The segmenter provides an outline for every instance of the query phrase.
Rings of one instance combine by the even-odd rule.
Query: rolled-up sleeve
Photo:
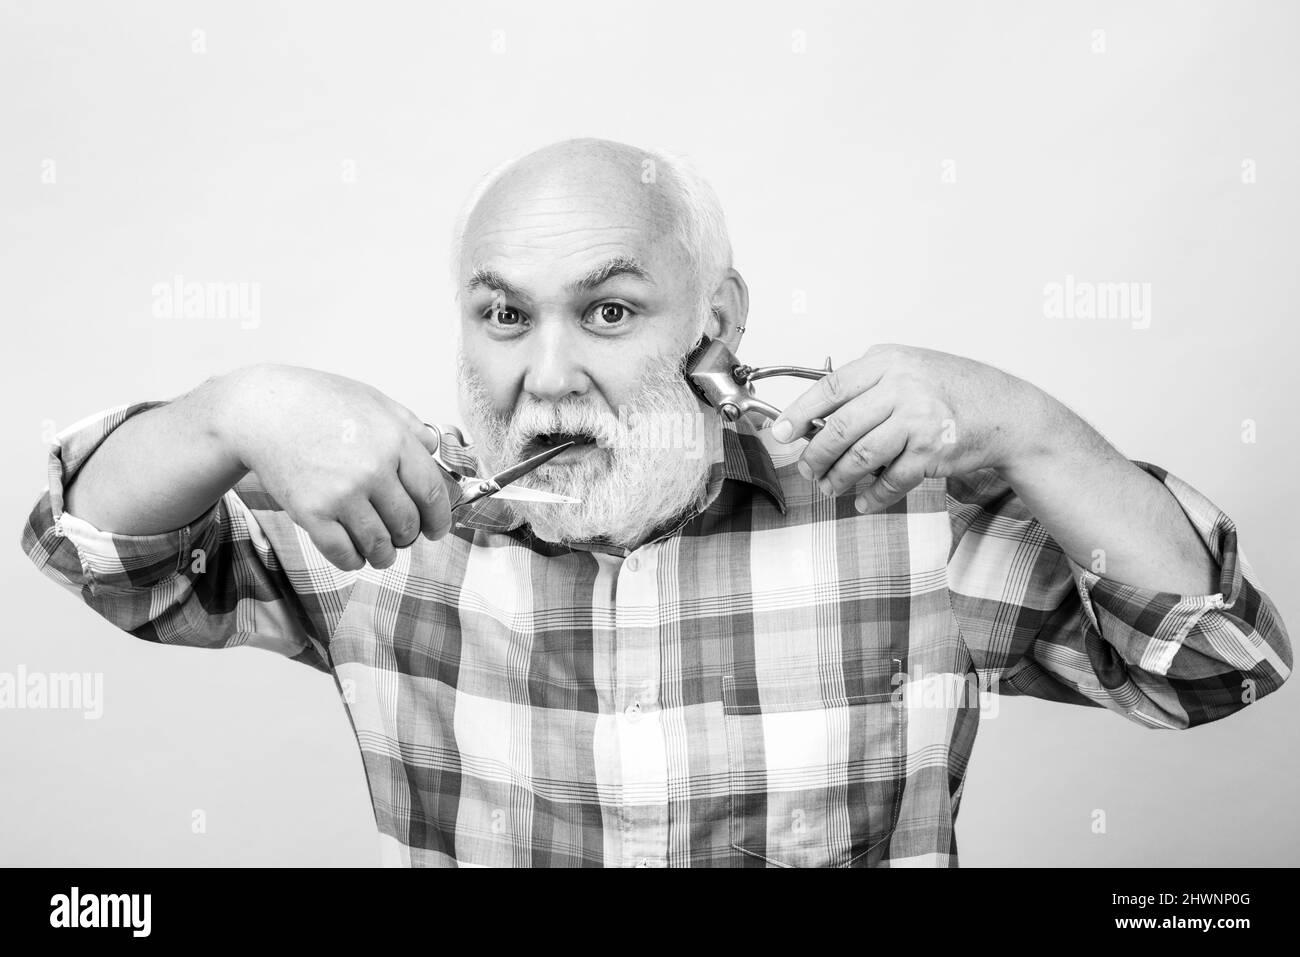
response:
[[[1275,606],[1264,592],[1238,544],[1237,528],[1228,516],[1194,488],[1156,465],[1134,462],[1163,483],[1177,501],[1218,567],[1218,592],[1208,595],[1187,596],[1134,587],[1106,577],[1104,552],[1088,568],[1067,557],[1002,479],[990,470],[949,480],[949,508],[954,534],[949,569],[950,594],[962,636],[982,681],[993,691],[1105,707],[1148,727],[1182,729],[1220,719],[1275,691],[1290,674],[1293,662],[1291,643]]]
[[[264,648],[327,672],[321,640],[300,605],[276,553],[253,512],[234,490],[227,492],[213,507],[190,523],[170,532],[146,535],[125,535],[100,530],[64,509],[64,490],[96,449],[123,422],[164,403],[148,402],[108,410],[69,427],[54,440],[49,451],[49,484],[32,509],[21,536],[21,547],[38,569],[119,628],[143,640],[209,648],[247,646]]]

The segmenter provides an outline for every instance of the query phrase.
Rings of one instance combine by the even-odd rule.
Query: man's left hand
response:
[[[856,501],[859,511],[878,511],[898,501],[926,478],[959,475],[987,467],[999,468],[1028,444],[1031,431],[1041,423],[1043,393],[1025,381],[974,360],[927,349],[891,344],[874,346],[860,358],[827,375],[787,407],[773,425],[774,437],[783,442],[806,434],[813,417],[825,418],[826,425],[810,440],[801,457],[798,469],[827,495],[837,495],[863,480],[871,484]],[[783,422],[792,427],[786,435],[781,432]]]

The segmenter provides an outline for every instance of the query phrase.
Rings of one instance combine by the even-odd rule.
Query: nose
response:
[[[588,391],[591,384],[581,360],[581,347],[566,322],[541,322],[531,338],[528,364],[523,383],[523,390],[539,402],[556,404],[570,395],[582,395]]]

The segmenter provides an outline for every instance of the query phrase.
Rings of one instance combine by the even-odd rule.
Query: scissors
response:
[[[515,481],[558,455],[570,447],[580,444],[576,439],[563,442],[489,477],[483,478],[462,475],[442,462],[438,456],[442,448],[443,438],[441,430],[435,426],[425,423],[437,438],[437,446],[432,453],[435,463],[459,486],[459,495],[451,504],[451,512],[490,496],[497,496],[502,499],[546,503],[579,503],[579,499],[546,491],[510,485]]]
[[[753,380],[775,376],[788,376],[818,380],[832,372],[831,360],[828,356],[822,369],[786,365],[757,367],[741,363],[724,343],[705,335],[684,361],[684,374],[697,395],[707,404],[717,409],[730,422],[751,411],[774,421],[780,414],[780,410],[754,396]],[[824,418],[811,419],[810,429],[802,437],[810,439],[825,426]]]

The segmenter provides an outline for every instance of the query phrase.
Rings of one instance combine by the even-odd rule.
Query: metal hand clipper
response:
[[[785,365],[757,367],[741,363],[722,341],[703,336],[700,342],[684,361],[684,375],[702,401],[715,408],[731,422],[750,412],[755,412],[773,421],[780,415],[780,410],[755,396],[752,383],[758,379],[779,376],[787,376],[818,380],[833,371],[829,356],[822,369]],[[822,418],[815,418],[803,437],[811,438],[826,424]]]

